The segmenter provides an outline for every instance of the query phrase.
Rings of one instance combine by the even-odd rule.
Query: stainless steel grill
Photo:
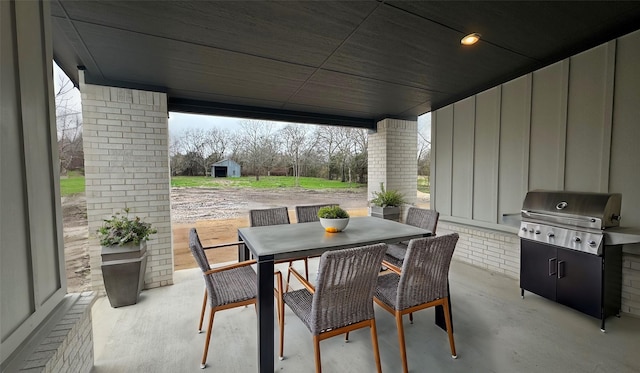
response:
[[[622,249],[621,245],[608,245],[611,240],[606,237],[608,228],[613,230],[620,225],[621,194],[611,193],[590,193],[536,190],[528,193],[523,203],[519,235],[521,239],[521,267],[520,276],[521,296],[527,290],[602,320],[601,328],[604,332],[604,321],[607,316],[619,313],[621,305],[621,281]]]
[[[558,191],[531,191],[527,195],[523,203],[521,214],[522,218],[519,236],[525,239],[598,255],[602,255],[604,247],[604,232],[607,228],[616,227],[620,225],[621,194],[591,193],[585,193]]]

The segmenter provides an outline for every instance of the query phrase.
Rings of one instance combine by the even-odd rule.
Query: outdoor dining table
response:
[[[238,229],[239,239],[245,243],[239,247],[239,261],[249,259],[250,253],[257,261],[258,301],[258,372],[274,372],[274,296],[273,289],[274,261],[291,260],[321,255],[325,251],[342,249],[384,242],[391,243],[429,236],[433,233],[424,229],[388,220],[372,217],[352,217],[344,231],[337,233],[326,233],[319,222],[302,223],[242,228]]]

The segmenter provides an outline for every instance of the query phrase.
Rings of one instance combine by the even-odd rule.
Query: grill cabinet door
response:
[[[556,300],[557,253],[556,247],[523,239],[521,240],[520,287],[525,290],[529,291],[551,300]]]
[[[558,248],[558,255],[557,302],[565,305],[597,318],[602,318],[602,257],[572,250]]]

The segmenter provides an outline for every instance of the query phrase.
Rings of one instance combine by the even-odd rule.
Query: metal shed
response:
[[[229,159],[225,159],[215,163],[211,167],[211,175],[216,178],[221,177],[241,177],[241,166],[237,163]]]

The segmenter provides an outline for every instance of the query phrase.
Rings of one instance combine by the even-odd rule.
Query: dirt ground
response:
[[[290,219],[292,223],[296,222],[295,213],[295,205],[330,203],[338,203],[349,212],[351,216],[368,216],[366,188],[362,188],[352,191],[336,191],[332,190],[314,191],[299,189],[280,189],[260,190],[241,188],[212,189],[208,188],[173,188],[171,192],[171,208],[174,254],[174,266],[176,270],[191,268],[196,266],[188,247],[188,233],[190,228],[196,227],[203,244],[208,245],[237,241],[237,228],[248,226],[248,210],[254,209],[285,206],[289,208]],[[87,218],[86,213],[86,200],[84,194],[79,194],[62,198],[67,284],[68,292],[80,292],[90,289]],[[237,259],[237,246],[208,251],[210,262],[225,262]],[[429,207],[429,194],[418,193],[417,206]]]

